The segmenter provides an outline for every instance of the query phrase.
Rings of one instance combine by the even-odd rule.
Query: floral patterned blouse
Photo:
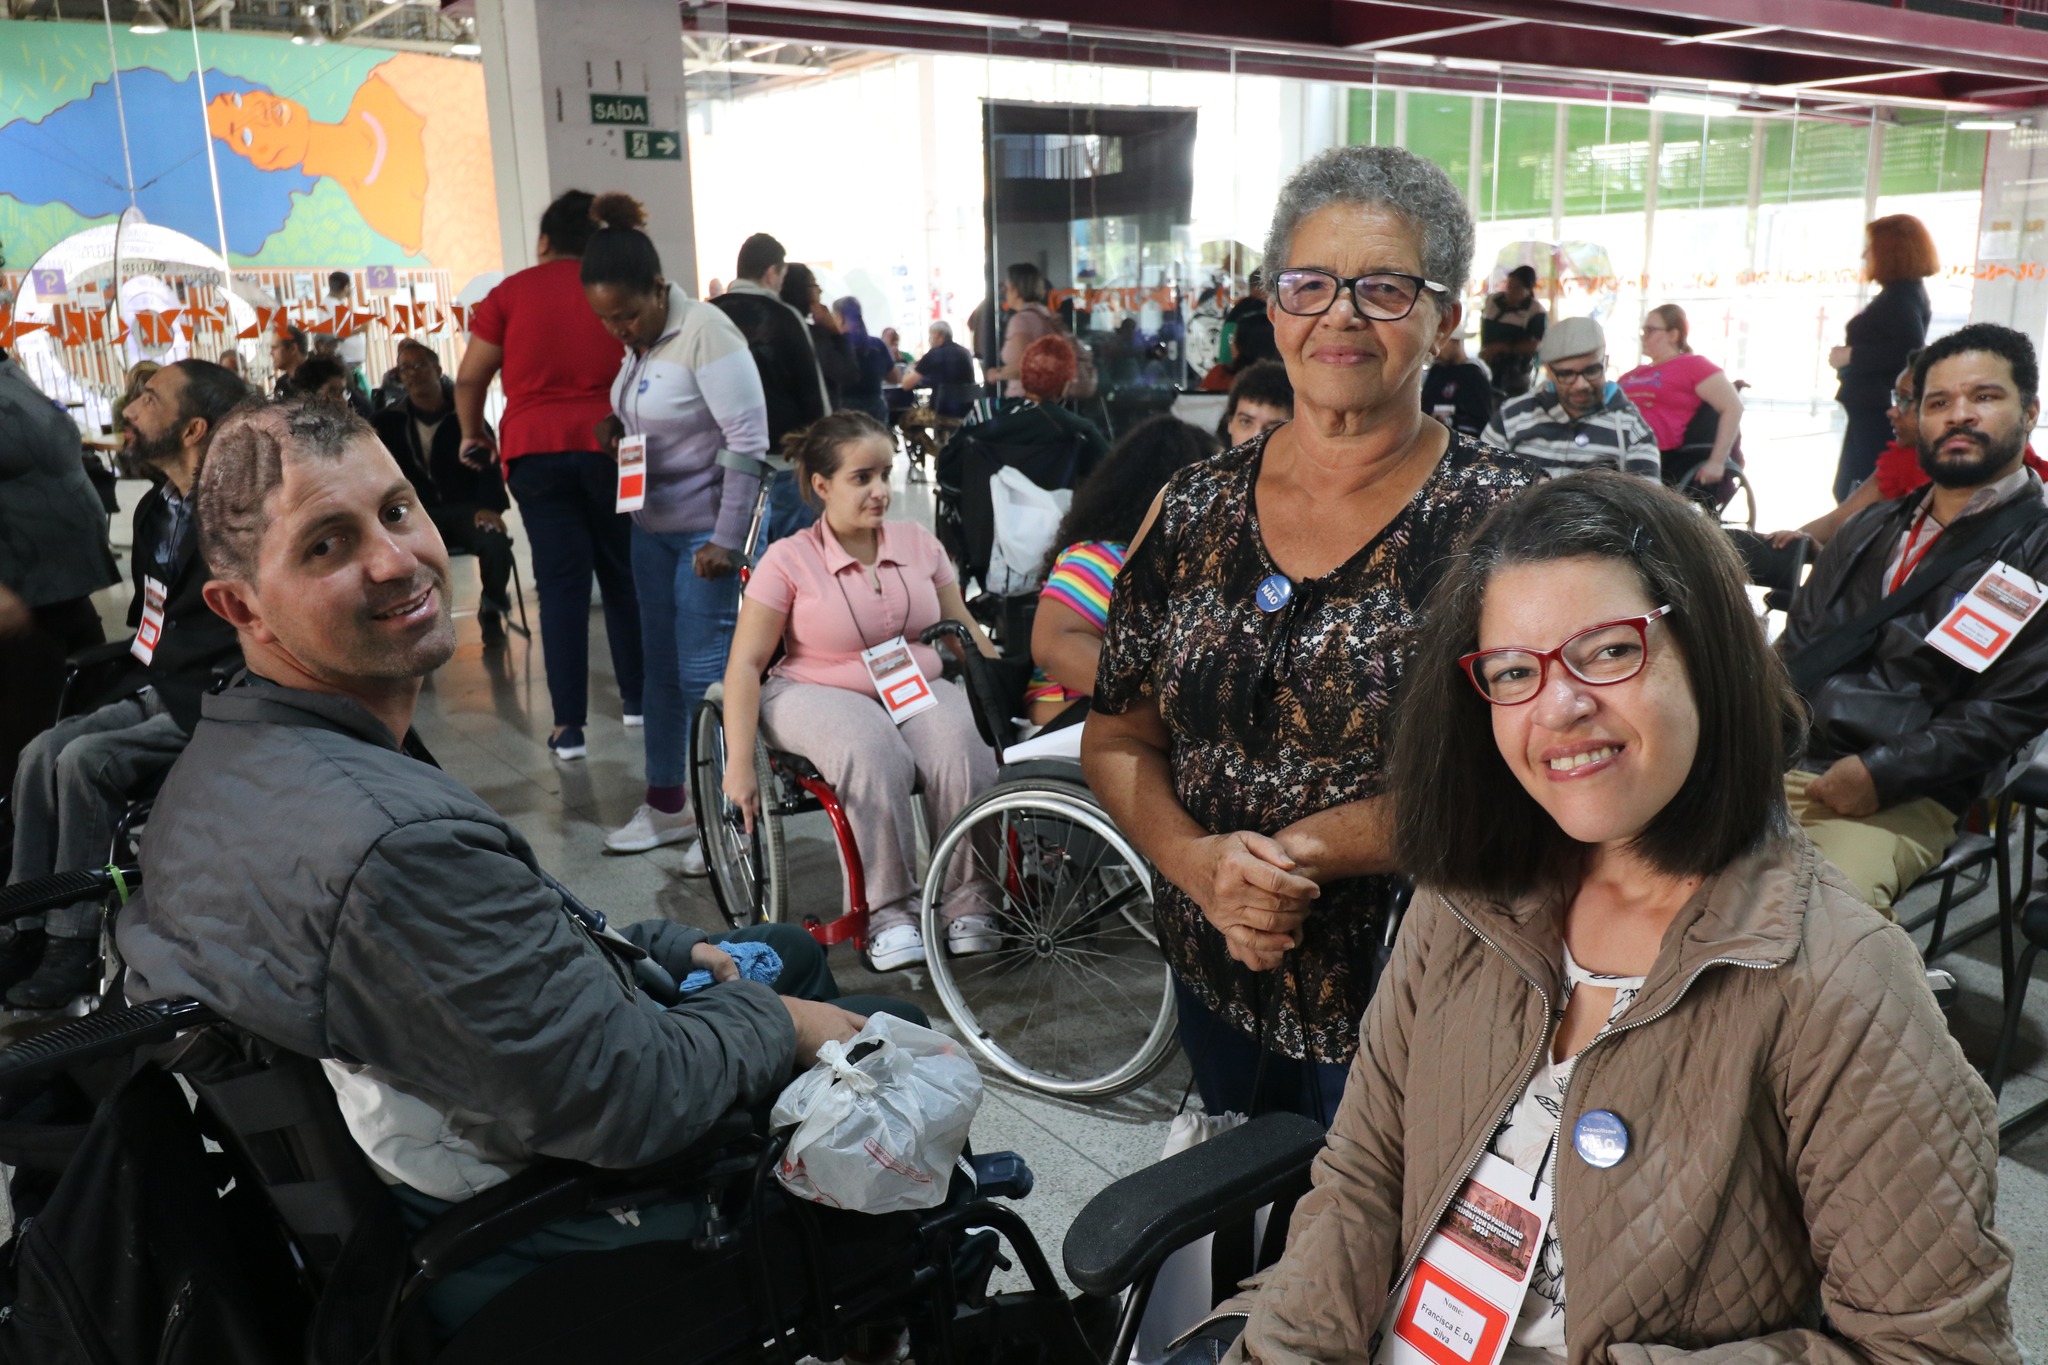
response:
[[[1455,550],[1491,510],[1539,477],[1533,466],[1454,432],[1448,450],[1413,500],[1352,558],[1320,578],[1299,582],[1279,610],[1263,612],[1253,598],[1261,583],[1278,573],[1261,536],[1254,497],[1266,436],[1178,472],[1166,487],[1160,517],[1117,577],[1098,674],[1093,709],[1117,715],[1146,700],[1157,703],[1171,738],[1169,757],[1177,799],[1205,829],[1217,833],[1245,830],[1272,835],[1307,815],[1381,793],[1391,711],[1425,598]],[[1275,972],[1255,973],[1229,957],[1224,937],[1179,888],[1160,883],[1157,926],[1169,964],[1204,1004],[1271,1049],[1293,1058],[1345,1063],[1352,1057],[1372,983],[1372,963],[1398,880],[1366,876],[1325,885],[1304,928],[1301,944]]]

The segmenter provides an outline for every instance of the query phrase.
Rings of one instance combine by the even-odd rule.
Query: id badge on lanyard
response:
[[[904,636],[899,635],[880,644],[863,650],[861,658],[880,699],[892,721],[899,725],[909,718],[937,705],[938,700]]]
[[[1380,1327],[1381,1343],[1373,1365],[1496,1365],[1505,1352],[1537,1265],[1552,1210],[1552,1188],[1491,1153],[1485,1154],[1426,1245],[1414,1269],[1392,1298],[1393,1308]]]
[[[137,632],[130,646],[130,653],[144,665],[151,663],[164,626],[167,597],[167,585],[153,576],[144,576],[143,610]]]
[[[616,511],[622,513],[637,511],[645,505],[646,491],[647,437],[642,434],[620,438],[617,455],[618,477]]]
[[[1982,672],[1998,659],[2048,598],[2048,587],[2000,561],[1994,562],[1924,638],[1929,645],[1973,671]]]

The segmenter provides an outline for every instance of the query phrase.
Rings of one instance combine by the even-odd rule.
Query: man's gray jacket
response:
[[[796,1039],[789,1013],[769,987],[744,981],[718,985],[669,1010],[634,989],[629,968],[571,913],[523,837],[461,783],[401,747],[385,726],[352,699],[280,687],[245,675],[239,685],[203,700],[202,719],[156,801],[142,846],[143,892],[122,913],[117,939],[128,966],[131,999],[194,996],[240,1027],[290,1051],[370,1068],[386,1082],[452,1117],[458,1137],[468,1119],[488,1123],[490,1155],[543,1154],[615,1168],[645,1164],[684,1149],[734,1103],[772,1097],[792,1074]],[[669,962],[701,934],[665,924],[656,955]]]

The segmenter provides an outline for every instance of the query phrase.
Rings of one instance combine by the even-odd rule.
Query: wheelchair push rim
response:
[[[713,893],[728,924],[737,929],[781,919],[783,836],[772,808],[777,795],[757,745],[756,768],[762,811],[751,834],[746,831],[739,809],[724,797],[723,780],[728,759],[720,700],[707,698],[698,708],[692,736],[691,770],[694,799]]]
[[[1164,1066],[1174,1052],[1176,1020],[1170,976],[1153,928],[1153,872],[1113,823],[1085,795],[1042,783],[998,786],[960,814],[933,847],[923,895],[922,924],[933,985],[963,1040],[1003,1076],[1040,1093],[1083,1099],[1111,1098],[1144,1084]],[[958,958],[947,950],[943,895],[948,865],[962,847],[968,849],[1003,940],[997,950]]]

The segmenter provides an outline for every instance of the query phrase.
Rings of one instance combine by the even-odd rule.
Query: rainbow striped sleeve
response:
[[[1126,557],[1127,547],[1121,543],[1102,541],[1083,541],[1067,547],[1058,558],[1043,587],[1042,598],[1058,601],[1100,629],[1105,627],[1114,580]]]

